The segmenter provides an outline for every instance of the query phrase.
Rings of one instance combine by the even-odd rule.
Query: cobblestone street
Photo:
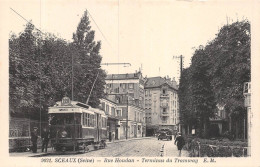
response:
[[[113,143],[109,143],[105,149],[98,150],[89,152],[84,154],[74,154],[70,155],[68,156],[86,157],[157,157],[161,156],[170,157],[178,157],[178,151],[176,145],[174,145],[174,140],[170,141],[164,140],[157,140],[157,138],[143,138],[145,139],[140,139],[125,141],[117,142]],[[188,156],[188,152],[184,150],[182,152],[182,157],[186,157]],[[67,156],[69,155],[57,155],[60,156]]]

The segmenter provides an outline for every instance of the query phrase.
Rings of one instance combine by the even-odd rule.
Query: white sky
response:
[[[14,1],[9,3],[11,7],[27,19],[32,21],[35,26],[45,32],[51,32],[65,39],[72,41],[72,34],[76,29],[81,17],[87,8],[108,41],[104,39],[92,19],[91,22],[92,29],[96,30],[96,35],[95,40],[102,40],[101,55],[104,57],[102,63],[132,63],[131,67],[115,66],[102,66],[109,73],[131,73],[140,68],[142,63],[143,71],[143,75],[148,77],[159,76],[179,77],[179,60],[171,58],[174,56],[185,55],[184,67],[188,67],[195,47],[198,48],[199,45],[204,45],[214,38],[220,28],[227,23],[227,16],[230,23],[239,19],[246,18],[251,21],[252,13],[254,7],[253,3],[243,2],[230,2],[219,1],[218,3],[210,1],[193,2],[183,1],[126,1],[120,0],[118,5],[118,1],[96,1],[92,0],[62,1],[35,1]],[[10,19],[10,31],[18,33],[24,29],[26,22],[16,14],[10,10],[9,21]]]

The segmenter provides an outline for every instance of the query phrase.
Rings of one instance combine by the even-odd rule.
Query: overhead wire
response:
[[[24,17],[12,8],[10,6],[10,9],[24,20],[28,23],[34,26],[35,29],[45,35],[46,34],[39,29],[32,23],[29,21]],[[41,18],[40,19],[41,21]]]
[[[111,44],[109,42],[102,31],[101,30],[95,20],[92,16],[89,10],[86,11],[89,13],[89,14],[91,18],[97,27],[99,31],[108,44],[111,48],[112,48]]]

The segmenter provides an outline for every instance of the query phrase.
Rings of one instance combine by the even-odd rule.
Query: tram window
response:
[[[89,126],[92,127],[94,126],[94,121],[93,123],[94,117],[94,115],[90,115],[90,121]]]
[[[96,118],[98,116],[94,115],[93,119],[94,117],[93,121],[94,123],[94,127],[98,126],[97,125]]]
[[[95,119],[94,115],[86,113],[84,113],[83,118],[83,125],[89,127],[94,127],[95,125]]]
[[[102,116],[102,128],[106,128],[107,124],[106,126],[106,118],[103,118]]]

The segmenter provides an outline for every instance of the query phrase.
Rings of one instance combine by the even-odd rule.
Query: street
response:
[[[174,145],[174,140],[170,141],[164,140],[157,140],[157,138],[144,138],[142,139],[137,139],[125,141],[116,142],[112,143],[108,143],[107,147],[104,149],[97,150],[82,154],[71,154],[70,157],[74,156],[79,157],[132,157],[157,157],[161,156],[168,157],[178,157],[178,151],[176,145]],[[188,157],[188,153],[186,150],[182,150],[182,157]],[[68,155],[59,155],[57,156],[68,156]],[[56,157],[57,155],[52,155]],[[49,155],[47,156],[53,156]]]

